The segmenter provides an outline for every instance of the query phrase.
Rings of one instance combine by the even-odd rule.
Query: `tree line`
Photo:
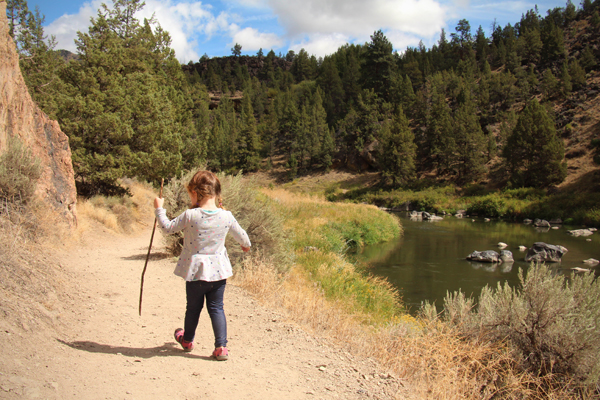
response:
[[[489,160],[501,155],[510,185],[548,187],[565,179],[564,148],[549,105],[571,96],[586,85],[586,73],[596,69],[598,56],[590,45],[572,40],[579,33],[598,37],[600,1],[584,0],[578,9],[569,0],[565,7],[552,9],[542,18],[537,8],[527,11],[516,25],[493,25],[490,38],[480,26],[474,35],[467,20],[461,20],[449,37],[443,29],[437,43],[428,49],[422,43],[399,54],[380,29],[363,45],[347,44],[322,59],[308,54],[304,49],[284,55],[260,51],[252,57],[255,69],[240,61],[242,47],[236,43],[229,58],[211,59],[204,55],[197,64],[180,65],[170,47],[170,37],[154,19],[139,21],[133,15],[145,5],[139,0],[115,0],[112,8],[102,6],[87,32],[78,32],[78,59],[66,63],[58,56],[53,38],[44,37],[40,13],[28,11],[26,0],[9,0],[7,10],[10,28],[20,54],[22,71],[32,96],[50,117],[57,119],[70,140],[78,190],[83,195],[120,193],[119,178],[132,175],[155,182],[160,176],[173,176],[204,163],[213,171],[252,171],[271,167],[275,156],[283,157],[290,177],[310,171],[328,169],[337,164],[380,170],[385,183],[395,187],[412,183],[419,172],[432,171],[444,178],[461,184],[480,179]],[[221,100],[217,108],[211,106],[210,93],[220,93]]]

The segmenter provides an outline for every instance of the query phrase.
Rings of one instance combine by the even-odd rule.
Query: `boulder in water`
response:
[[[537,227],[546,228],[550,228],[551,226],[551,224],[546,220],[535,219],[533,223],[534,226]]]
[[[572,230],[568,231],[569,234],[575,237],[584,236],[584,237],[588,236],[593,235],[593,231],[590,229],[579,229],[577,230]]]
[[[501,262],[506,263],[513,263],[514,261],[513,255],[511,251],[507,250],[502,250],[500,253],[500,258]]]
[[[499,254],[495,251],[491,250],[485,251],[475,251],[470,254],[466,257],[467,260],[481,262],[492,263],[496,263],[500,262]]]
[[[543,242],[536,242],[529,249],[525,257],[525,262],[560,262],[563,255],[569,251],[565,247],[557,245],[553,245],[547,244]]]

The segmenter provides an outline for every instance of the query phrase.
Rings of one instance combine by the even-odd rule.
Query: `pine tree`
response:
[[[364,89],[373,89],[378,96],[385,101],[389,101],[390,97],[390,89],[392,81],[392,76],[395,64],[392,54],[393,49],[392,45],[380,29],[371,36],[371,42],[367,42],[361,68],[361,73]]]
[[[542,92],[546,97],[550,98],[558,94],[559,88],[559,83],[558,81],[550,69],[545,69],[542,80]]]
[[[578,90],[583,87],[586,83],[586,76],[585,71],[580,65],[578,61],[575,59],[569,63],[569,74],[571,78],[571,82],[572,84],[573,90]]]
[[[341,79],[333,57],[327,56],[323,61],[317,81],[317,85],[323,90],[323,106],[327,113],[327,121],[333,126],[337,120],[342,117],[342,113],[344,109],[344,94],[342,81]]]
[[[464,99],[456,111],[454,117],[453,134],[456,145],[457,160],[457,164],[454,168],[458,176],[458,181],[462,183],[469,182],[476,179],[485,172],[484,161],[484,153],[486,146],[486,141],[482,131],[477,114],[477,110],[468,89],[466,89]]]
[[[592,70],[597,64],[596,59],[590,47],[591,46],[586,46],[586,47],[582,53],[581,58],[581,67],[585,69],[584,70],[588,72]]]
[[[562,182],[566,176],[566,164],[564,160],[564,146],[561,140],[557,137],[554,123],[543,106],[535,98],[528,103],[519,116],[515,127],[508,139],[503,152],[507,167],[511,175],[510,179],[512,184],[518,187],[546,187]]]
[[[452,167],[456,162],[455,157],[457,153],[457,145],[453,133],[453,128],[454,122],[451,114],[451,110],[446,102],[444,93],[434,86],[431,98],[431,109],[427,118],[426,142],[423,148],[424,156],[430,158],[440,173],[445,173],[450,172]]]
[[[237,167],[246,171],[256,171],[258,168],[260,159],[259,156],[260,145],[255,118],[250,96],[251,96],[251,91],[246,89],[242,102],[241,120],[239,140],[238,162]]]
[[[379,155],[378,163],[383,177],[387,183],[395,187],[400,184],[408,182],[415,177],[415,169],[416,146],[414,142],[414,136],[409,126],[408,120],[400,107],[392,118],[391,123],[387,124],[380,132]]]
[[[564,61],[561,67],[561,71],[560,78],[562,86],[562,93],[564,96],[568,96],[571,92],[573,88],[570,74],[567,61]]]

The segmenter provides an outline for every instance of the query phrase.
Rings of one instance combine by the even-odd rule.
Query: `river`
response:
[[[600,231],[588,237],[574,237],[568,234],[567,230],[580,229],[580,226],[564,226],[558,225],[558,229],[540,229],[528,224],[495,221],[485,222],[481,219],[447,217],[440,221],[431,222],[410,220],[407,213],[398,213],[404,228],[404,235],[395,241],[367,247],[355,256],[358,261],[366,264],[369,272],[374,275],[384,277],[399,290],[403,302],[412,314],[418,311],[423,301],[428,301],[436,304],[439,310],[447,293],[459,290],[476,298],[484,286],[489,285],[496,287],[498,282],[507,282],[512,286],[519,285],[518,272],[519,268],[527,269],[530,265],[524,261],[525,252],[519,250],[520,245],[529,247],[537,241],[566,247],[569,251],[562,258],[562,262],[549,264],[559,273],[570,274],[573,267],[590,268],[583,260],[593,258],[600,260]],[[485,264],[466,261],[466,256],[475,250],[479,251],[490,250],[500,251],[497,245],[500,241],[508,244],[507,250],[512,252],[515,260],[514,264]],[[596,274],[600,275],[600,267],[592,268]]]

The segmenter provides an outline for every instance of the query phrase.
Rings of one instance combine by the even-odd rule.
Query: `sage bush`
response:
[[[577,274],[571,277],[558,275],[545,265],[531,266],[526,274],[519,270],[520,285],[515,288],[500,284],[494,289],[486,286],[482,291],[478,303],[460,292],[449,293],[445,299],[443,312],[438,316],[431,305],[424,306],[424,315],[429,318],[440,318],[458,329],[465,338],[473,340],[488,340],[508,343],[514,350],[521,367],[537,376],[548,376],[552,382],[563,384],[568,382],[585,391],[596,391],[600,381],[600,284],[593,273]]]
[[[292,253],[289,237],[283,226],[283,219],[275,208],[272,200],[258,191],[256,185],[252,179],[245,177],[240,173],[234,176],[218,173],[217,176],[221,182],[223,207],[232,212],[242,228],[246,230],[252,243],[251,252],[276,265],[280,271],[285,271],[291,264]],[[173,179],[165,186],[163,194],[168,218],[173,219],[190,207],[190,202],[186,187],[196,171],[186,173],[180,178]],[[166,245],[169,252],[175,256],[180,255],[183,244],[183,233],[165,236]],[[229,234],[226,240],[226,246],[230,259],[234,265],[240,260],[243,253],[240,246]]]

